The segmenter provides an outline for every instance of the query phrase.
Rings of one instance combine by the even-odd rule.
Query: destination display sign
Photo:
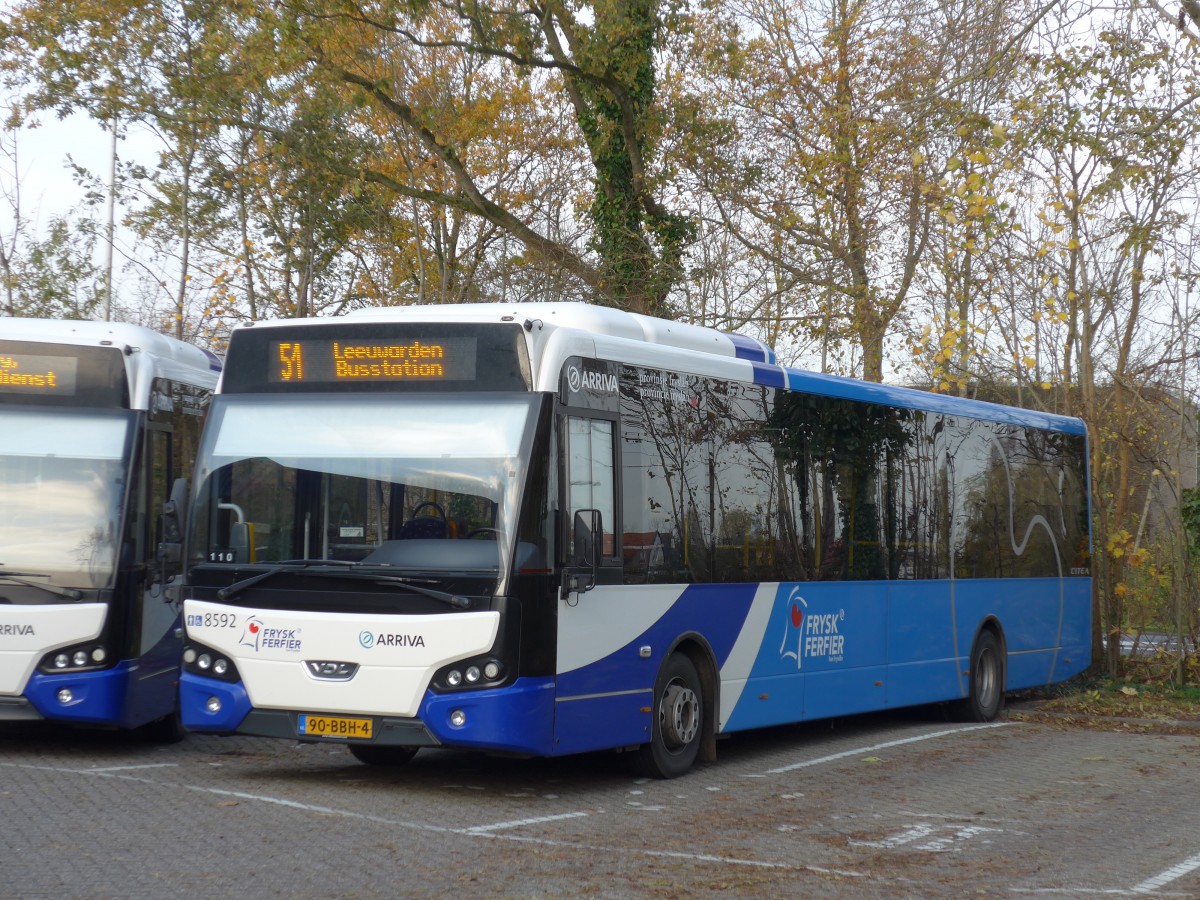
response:
[[[75,396],[78,361],[74,357],[51,356],[9,352],[0,354],[0,393],[37,394],[55,396]]]
[[[477,341],[472,337],[447,337],[436,340],[415,339],[410,342],[371,340],[308,340],[272,341],[268,346],[273,363],[268,370],[270,381],[300,383],[326,382],[475,381],[476,375]]]
[[[523,328],[515,323],[364,322],[336,320],[237,329],[230,340],[221,389],[223,393],[428,391],[527,391],[532,381]]]
[[[32,341],[0,340],[0,402],[11,404],[69,406],[95,408],[129,408],[128,382],[122,351],[118,348]]]

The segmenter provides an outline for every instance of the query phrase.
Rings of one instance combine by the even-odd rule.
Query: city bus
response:
[[[547,757],[607,749],[628,752],[638,772],[672,778],[715,756],[717,739],[738,730],[943,701],[969,721],[994,720],[1007,691],[1066,680],[1089,665],[1091,594],[1086,431],[1076,419],[781,367],[769,347],[749,337],[578,303],[380,308],[336,318],[252,323],[234,330],[199,454],[186,550],[181,716],[187,730],[341,743],[366,764],[403,764],[422,748],[453,748]]]
[[[178,477],[190,477],[206,411],[219,377],[221,362],[212,354],[142,327],[108,322],[44,320],[0,317],[0,723],[41,721],[135,729],[152,739],[173,740],[184,736],[177,714],[177,690],[183,639],[177,579],[183,560],[160,558],[159,543],[178,535],[161,533],[162,513]],[[185,502],[187,493],[176,488],[175,503]]]

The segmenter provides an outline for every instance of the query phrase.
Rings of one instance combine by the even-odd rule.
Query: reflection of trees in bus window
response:
[[[780,393],[770,424],[781,458],[792,461],[794,477],[808,480],[803,490],[799,528],[801,551],[815,577],[822,579],[880,579],[898,570],[898,560],[894,560],[897,524],[888,505],[891,488],[887,461],[906,455],[914,436],[908,425],[912,417],[911,411],[817,395]]]
[[[688,484],[689,474],[684,464],[689,450],[688,420],[676,406],[684,395],[682,384],[677,391],[665,372],[627,367],[622,371],[621,400],[624,561],[626,583],[691,582],[684,560],[685,517],[695,490]],[[694,522],[691,530],[699,530]]]
[[[602,552],[608,559],[616,555],[615,540],[615,462],[613,438],[613,422],[572,417],[568,420],[567,449],[568,507],[568,522],[572,521],[578,510],[595,509],[600,511],[603,531]],[[573,540],[573,528],[568,527],[569,552],[574,553]]]
[[[729,388],[727,402],[717,409],[714,449],[714,490],[717,520],[714,561],[714,580],[727,582],[779,580],[783,575],[778,542],[780,495],[778,480],[775,476],[774,451],[763,427],[775,393],[771,388],[753,385],[731,384]]]
[[[1065,565],[1061,548],[1072,540],[1065,532],[1059,478],[1062,466],[1048,443],[1046,432],[1009,426],[987,426],[977,423],[981,444],[986,444],[986,462],[963,483],[962,519],[957,545],[960,549],[957,568],[958,577],[1058,577]]]
[[[779,391],[761,386],[707,380],[626,366],[622,373],[623,508],[626,582],[893,579],[1059,575],[1059,558],[1079,573],[1088,567],[1084,450],[1084,437],[825,396]]]

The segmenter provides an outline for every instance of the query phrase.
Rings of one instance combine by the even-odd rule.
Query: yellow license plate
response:
[[[370,739],[373,735],[373,720],[369,718],[334,717],[300,714],[298,718],[298,728],[299,734],[306,736],[365,739]]]

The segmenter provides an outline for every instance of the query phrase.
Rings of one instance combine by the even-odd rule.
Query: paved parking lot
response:
[[[987,727],[948,723],[932,715],[862,717],[736,736],[720,743],[719,760],[672,782],[635,779],[615,753],[550,760],[505,759],[426,750],[404,769],[363,767],[337,745],[196,736],[171,747],[151,747],[119,735],[29,731],[0,733],[0,897],[389,897],[454,894],[480,897],[722,895],[836,897],[1099,895],[1200,896],[1200,736],[1127,734],[1010,721]]]

